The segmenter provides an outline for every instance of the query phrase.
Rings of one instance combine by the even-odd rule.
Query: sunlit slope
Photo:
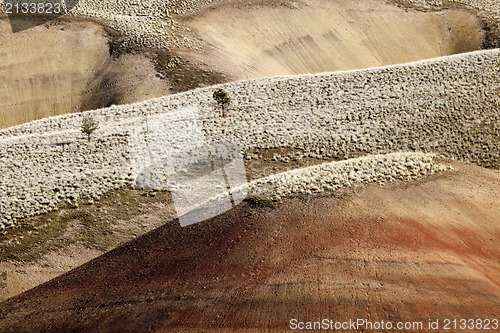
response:
[[[459,173],[411,185],[379,187],[375,185],[344,199],[320,198],[306,200],[294,199],[272,207],[244,203],[230,212],[206,222],[183,228],[173,221],[58,278],[0,304],[0,326],[7,332],[32,331],[112,331],[135,332],[150,330],[161,332],[222,332],[245,328],[252,332],[281,332],[287,329],[291,318],[306,320],[363,318],[380,321],[423,321],[450,318],[497,318],[500,313],[500,246],[498,240],[500,236],[500,174],[496,171],[454,163]]]
[[[72,29],[53,27],[49,29],[42,27],[16,34],[7,33],[8,27],[6,21],[1,22],[4,32],[0,37],[0,127],[5,127],[40,118],[77,111],[80,96],[86,85],[99,70],[103,70],[109,55],[106,40],[98,26],[85,24],[76,26]]]
[[[296,74],[365,68],[413,61],[475,50],[481,48],[482,34],[480,24],[472,14],[457,10],[426,13],[399,8],[384,1],[373,0],[353,1],[326,1],[306,0],[303,5],[293,8],[269,6],[232,7],[228,6],[209,11],[187,23],[211,46],[198,56],[212,66],[231,73],[238,78],[271,76],[285,74]]]
[[[168,94],[168,83],[156,78],[153,65],[141,55],[129,55],[115,60],[110,54],[109,37],[103,26],[83,20],[61,21],[51,23],[12,34],[7,20],[0,18],[0,129],[46,117],[102,107],[113,104],[130,103]]]

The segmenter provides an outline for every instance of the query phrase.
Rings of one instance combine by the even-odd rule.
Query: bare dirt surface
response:
[[[121,189],[107,194],[104,198],[94,205],[82,205],[77,208],[66,207],[54,212],[29,219],[24,227],[19,228],[12,236],[0,236],[0,300],[4,300],[43,283],[93,259],[136,237],[159,227],[177,216],[169,192],[152,192],[128,189]]]
[[[136,237],[159,227],[177,216],[170,194],[166,192],[151,192],[124,188],[107,194],[104,198],[94,205],[81,205],[77,208],[62,207],[57,211],[28,219],[12,234],[0,237],[0,302],[50,280],[75,268]],[[267,155],[273,152],[260,152],[261,158],[246,161],[247,176],[249,181],[289,170],[318,164],[325,161],[316,159],[306,159],[290,163],[278,162],[270,162]]]
[[[128,54],[121,57],[115,57],[110,54],[111,32],[99,24],[79,19],[61,19],[17,33],[12,33],[8,20],[4,17],[0,17],[0,129],[34,120],[56,115],[98,108],[116,104],[136,102],[168,94],[170,86],[168,81],[160,79],[150,59],[140,54]]]
[[[0,325],[5,332],[49,331],[142,332],[150,330],[162,332],[220,332],[242,330],[250,332],[286,332],[291,318],[314,321],[329,318],[340,320],[363,318],[372,320],[425,322],[429,319],[498,318],[500,314],[500,246],[498,240],[500,233],[500,172],[452,162],[458,173],[418,183],[368,187],[363,194],[338,198],[314,198],[294,199],[275,206],[261,206],[245,203],[220,217],[182,229],[175,220],[53,280],[0,304]]]
[[[292,6],[254,5],[227,5],[203,12],[185,22],[210,45],[201,53],[195,54],[194,58],[200,59],[213,68],[230,74],[232,78],[239,79],[356,69],[395,64],[448,55],[480,49],[483,38],[480,22],[475,16],[462,10],[449,10],[425,13],[414,10],[400,8],[379,0],[347,1],[331,1],[303,0]]]

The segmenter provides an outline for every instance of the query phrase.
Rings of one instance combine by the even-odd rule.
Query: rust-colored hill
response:
[[[328,318],[337,321],[358,319],[423,322],[423,331],[427,331],[428,319],[440,319],[441,330],[444,319],[500,318],[500,172],[456,163],[457,173],[415,184],[385,187],[370,186],[365,193],[339,198],[291,199],[275,207],[263,207],[248,203],[210,221],[183,228],[173,221],[62,276],[0,304],[0,326],[3,332],[140,332],[148,331],[171,332],[216,332],[237,331],[254,332],[287,331],[293,318],[303,321],[316,321]]]

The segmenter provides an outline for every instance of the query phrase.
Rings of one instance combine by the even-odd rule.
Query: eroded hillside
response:
[[[241,330],[252,332],[281,332],[289,328],[291,318],[311,321],[329,318],[340,321],[359,318],[373,320],[423,322],[425,326],[429,319],[464,318],[497,318],[500,311],[499,223],[500,178],[498,172],[455,163],[456,174],[417,184],[384,187],[371,186],[362,195],[346,198],[318,198],[289,200],[276,207],[260,207],[246,203],[221,216],[191,227],[181,228],[175,220],[60,277],[0,304],[0,324],[5,332],[40,331],[66,332],[72,330],[94,332],[110,331],[139,332],[150,330],[158,332],[229,332]]]
[[[480,23],[475,16],[464,11],[455,10],[427,13],[405,10],[383,2],[370,0],[351,2],[347,1],[331,2],[309,0],[297,4],[297,8],[264,6],[236,8],[228,6],[211,11],[187,22],[209,45],[199,57],[205,62],[240,79],[281,75],[311,73],[365,68],[402,63],[476,50],[481,48],[483,36]]]

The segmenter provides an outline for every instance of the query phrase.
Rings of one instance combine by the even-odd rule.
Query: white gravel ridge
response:
[[[402,152],[438,153],[450,158],[471,162],[485,167],[500,168],[500,50],[488,50],[395,66],[363,70],[270,78],[230,83],[218,86],[229,92],[233,102],[226,118],[221,117],[220,112],[212,98],[214,87],[209,87],[129,105],[114,106],[98,110],[43,119],[6,129],[0,131],[0,229],[13,227],[26,217],[48,212],[65,202],[73,204],[81,199],[96,200],[103,194],[126,185],[134,185],[128,145],[130,131],[157,116],[192,105],[199,110],[201,123],[206,137],[210,142],[228,142],[237,145],[245,155],[256,149],[285,147],[308,157],[342,160],[360,156]],[[100,126],[89,143],[80,131],[82,119],[91,114]]]

